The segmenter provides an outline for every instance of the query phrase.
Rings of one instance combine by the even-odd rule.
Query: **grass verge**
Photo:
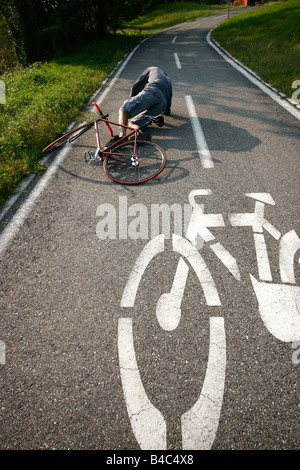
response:
[[[262,79],[290,98],[293,93],[292,84],[296,79],[300,80],[300,0],[287,0],[253,10],[231,18],[214,29],[212,36],[219,44],[233,56],[256,73]]]

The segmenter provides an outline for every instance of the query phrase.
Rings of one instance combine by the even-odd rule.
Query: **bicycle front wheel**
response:
[[[166,155],[163,149],[158,144],[151,142],[141,140],[136,142],[136,148],[134,142],[124,142],[114,147],[104,160],[104,170],[109,178],[118,183],[131,185],[144,183],[158,176],[164,168],[166,164]]]

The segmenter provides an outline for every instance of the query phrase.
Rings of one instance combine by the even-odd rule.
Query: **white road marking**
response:
[[[133,55],[139,47],[140,45],[146,41],[159,33],[154,33],[154,34],[142,40],[132,51],[117,71],[113,78],[110,82],[109,86],[104,90],[96,101],[99,107],[100,106],[107,95],[114,85],[116,81],[122,72]]]
[[[197,23],[197,24],[187,29],[187,30],[191,30],[196,28],[199,27],[199,23]]]
[[[144,40],[139,44],[137,45],[129,55],[112,79],[109,86],[104,90],[96,101],[99,107],[100,106],[107,95],[114,85],[116,81],[129,61],[130,60],[132,56],[139,47],[142,42],[144,42]],[[149,38],[145,38],[145,40],[147,39]]]
[[[67,144],[59,153],[55,159],[51,164],[46,172],[25,201],[20,208],[13,217],[10,222],[3,231],[0,237],[0,256],[12,241],[15,236],[18,232],[26,219],[33,208],[37,200],[50,181],[52,177],[56,171],[59,165],[62,163],[68,152],[71,144]]]
[[[177,37],[178,36],[175,36],[172,41],[172,44],[175,44]]]
[[[217,306],[221,305],[220,299],[212,276],[204,260],[198,251],[188,240],[177,235],[173,234],[173,250],[177,252],[186,258],[189,262],[193,268],[202,287],[203,291],[206,301],[207,305],[212,306]]]
[[[252,275],[249,275],[258,301],[259,312],[264,323],[269,332],[278,339],[285,342],[300,341],[300,286],[285,284],[278,284],[266,282],[256,280]],[[295,278],[294,267],[295,255],[300,248],[300,240],[294,229],[281,237],[279,249],[279,261],[281,281],[292,284],[296,282]],[[259,272],[261,280],[262,278],[261,273]]]
[[[271,195],[268,193],[246,193],[245,195],[248,197],[252,198],[261,202],[263,202],[271,205],[275,205],[275,202]]]
[[[272,277],[269,260],[264,235],[261,233],[254,233],[254,242],[256,251],[258,271],[260,280],[265,281],[272,281]]]
[[[120,370],[123,390],[127,409],[133,431],[138,443],[142,450],[164,450],[167,446],[166,423],[164,418],[160,411],[156,409],[147,396],[141,380],[136,359],[134,348],[132,318],[120,318],[118,324],[118,346]]]
[[[211,249],[227,268],[232,275],[233,275],[239,282],[241,278],[239,270],[236,259],[229,253],[221,243],[218,242],[211,245],[210,246]]]
[[[180,69],[182,68],[181,65],[179,58],[177,53],[174,53],[174,56],[177,68]]]
[[[162,294],[157,303],[156,308],[156,316],[159,323],[162,328],[167,331],[171,331],[177,328],[181,318],[181,305],[189,270],[188,266],[182,258],[180,258],[177,267],[171,290],[172,291]]]
[[[300,250],[300,240],[298,236],[294,230],[293,230],[283,235],[280,241],[279,254],[279,262],[281,281],[287,283],[296,284],[294,269],[294,258],[297,251]]]
[[[197,115],[193,101],[190,95],[185,96],[186,103],[190,117],[190,119],[194,134],[200,159],[203,167],[206,168],[213,168],[214,164],[203,133],[201,125]]]
[[[121,301],[121,307],[133,307],[134,305],[138,287],[144,272],[147,266],[155,255],[164,251],[164,235],[162,234],[149,241],[143,249],[138,257],[132,270],[130,274],[129,278],[125,287]]]
[[[218,427],[223,398],[225,382],[226,356],[226,341],[224,323],[224,318],[218,317],[212,317],[210,320],[210,335],[208,364],[204,382],[201,393],[197,401],[189,411],[183,414],[181,418],[182,428],[182,439],[183,449],[200,450],[209,450],[214,441]]]
[[[284,342],[300,341],[300,287],[292,285],[282,284],[275,284],[256,280],[250,273],[250,277],[258,302],[259,312],[264,324],[270,333],[276,338]]]

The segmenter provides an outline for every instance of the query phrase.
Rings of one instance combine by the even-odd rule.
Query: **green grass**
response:
[[[195,20],[196,19],[212,15],[224,11],[228,7],[225,5],[201,5],[197,3],[189,2],[177,2],[173,3],[159,5],[150,12],[143,16],[137,18],[124,26],[126,31],[136,31],[142,34],[148,33],[149,35],[177,24]]]
[[[213,32],[213,36],[218,43],[233,56],[254,71],[265,81],[290,98],[294,91],[291,87],[293,81],[300,78],[300,0],[288,0],[257,9],[231,18],[216,28]]]

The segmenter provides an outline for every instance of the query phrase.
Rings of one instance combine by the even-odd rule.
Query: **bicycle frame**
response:
[[[136,144],[138,135],[142,134],[141,128],[139,129],[133,129],[128,126],[119,124],[109,120],[105,117],[97,104],[93,102],[93,104],[97,109],[101,116],[93,122],[95,132],[96,136],[97,148],[93,158],[90,160],[92,161],[98,158],[101,160],[105,158],[109,155],[111,156],[113,155],[117,157],[119,156],[123,156],[126,154],[116,153],[112,152],[113,148],[134,135],[134,151],[131,164],[137,164],[138,159],[136,149]],[[111,126],[112,125],[120,127],[131,131],[126,136],[122,137],[112,144],[101,149],[101,144],[98,126],[98,122],[104,122],[107,126],[110,132],[111,136],[113,136],[113,132]]]
[[[162,116],[145,116],[147,119],[143,125],[137,128],[133,128],[128,125],[117,123],[108,119],[108,114],[104,115],[97,104],[93,103],[101,117],[81,125],[73,130],[67,132],[56,140],[43,149],[43,153],[47,152],[60,147],[68,142],[69,145],[93,127],[96,135],[96,151],[87,150],[84,155],[86,163],[91,164],[103,161],[103,167],[105,172],[110,179],[121,184],[137,184],[149,181],[157,176],[164,169],[166,162],[166,155],[162,148],[157,144],[148,141],[138,140],[138,136],[143,134],[143,129],[154,122],[160,127],[164,124]],[[103,122],[108,128],[111,136],[114,137],[111,125],[128,130],[128,134],[123,137],[115,137],[113,141],[102,147],[100,138],[99,127],[99,122]],[[122,174],[126,177],[115,176],[115,171],[119,172],[120,167],[122,164],[124,169],[128,169]],[[149,166],[149,160],[154,155],[154,159]],[[139,163],[138,156],[143,157],[147,154],[147,158],[141,158]],[[113,167],[113,173],[110,172]]]

